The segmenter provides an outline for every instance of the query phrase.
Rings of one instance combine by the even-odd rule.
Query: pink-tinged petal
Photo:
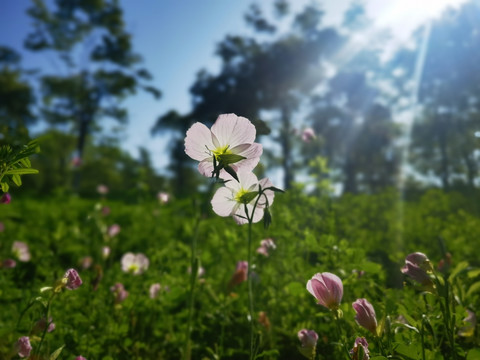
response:
[[[326,273],[318,273],[313,276],[312,279],[307,282],[307,290],[317,299],[319,304],[328,308],[332,310],[338,308],[340,302],[343,295],[343,285],[340,278],[333,274],[325,272]]]
[[[230,151],[234,154],[241,155],[246,157],[248,156],[242,154],[247,152],[246,151],[254,144],[249,143],[247,144],[241,144],[236,146],[232,148],[230,148]]]
[[[268,201],[268,205],[270,206],[274,203],[275,192],[271,190],[269,190],[265,192],[265,196],[267,197]],[[274,186],[268,178],[265,178],[259,181],[259,184],[263,189]],[[262,195],[262,197],[259,201],[259,205],[262,207],[266,207],[266,202],[264,197]]]
[[[242,169],[248,171],[252,171],[258,164],[261,156],[263,152],[263,148],[261,144],[255,143],[251,145],[251,147],[239,155],[246,157],[246,159],[241,160],[234,164],[238,169]]]
[[[217,190],[212,199],[211,202],[213,210],[217,215],[224,217],[232,215],[232,212],[236,204],[236,202],[233,198],[232,190],[226,187],[222,187]]]
[[[367,299],[361,298],[363,299],[357,299],[352,305],[356,313],[355,319],[358,324],[368,330],[375,335],[376,333],[377,323],[375,311],[371,303],[369,303]]]
[[[245,189],[249,189],[249,188],[258,184],[258,179],[257,177],[253,172],[244,170],[245,169],[240,169],[237,173],[238,179],[239,177],[239,182],[242,188]]]
[[[237,207],[237,208],[233,217],[235,221],[238,225],[243,225],[247,223],[248,223],[248,221],[246,217],[246,214],[244,210],[244,206],[243,204],[239,204]]]
[[[223,146],[230,145],[230,149],[242,144],[253,143],[256,135],[256,130],[254,125],[247,119],[243,117],[239,117],[234,114],[222,114],[217,119],[211,130],[218,140],[222,147]]]
[[[199,163],[198,168],[199,172],[203,175],[207,177],[211,177],[214,169],[213,164],[213,157],[207,157]]]
[[[66,279],[66,283],[65,287],[70,290],[74,290],[81,286],[83,282],[82,281],[78,273],[75,269],[71,268],[73,269],[68,269],[64,275],[64,279]]]
[[[190,127],[186,134],[185,143],[185,151],[188,156],[195,160],[200,161],[204,160],[210,156],[208,151],[214,149],[214,145],[212,141],[212,137],[210,131],[204,124],[197,122]]]
[[[257,223],[258,222],[263,218],[264,214],[264,209],[257,206],[255,209],[254,215],[252,221],[253,223]],[[254,203],[251,203],[247,205],[248,210],[249,208],[249,212],[250,214],[253,210],[253,207]]]
[[[238,146],[232,149],[232,151],[234,153],[245,157],[249,159],[254,158],[260,158],[263,152],[263,148],[262,144],[258,143],[254,143],[247,147],[246,148],[242,145]],[[233,151],[235,149],[238,149],[242,151],[236,152]]]

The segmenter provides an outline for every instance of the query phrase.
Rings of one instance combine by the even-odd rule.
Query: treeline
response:
[[[308,5],[298,13],[291,12],[288,0],[275,0],[273,9],[252,5],[245,14],[245,20],[253,30],[251,36],[229,34],[215,47],[222,66],[217,74],[201,69],[191,87],[192,107],[189,113],[181,114],[174,109],[152,120],[152,134],[170,133],[170,179],[160,179],[153,171],[145,151],[139,161],[125,154],[112,139],[107,140],[109,151],[102,152],[102,141],[94,138],[104,119],[109,116],[124,124],[129,114],[120,101],[140,88],[160,98],[161,92],[151,85],[151,74],[141,66],[141,57],[133,51],[131,37],[125,30],[120,5],[115,1],[91,2],[56,2],[52,9],[39,0],[28,10],[35,27],[24,43],[28,50],[53,52],[69,71],[64,75],[28,74],[21,66],[18,54],[6,48],[0,49],[0,99],[0,125],[7,136],[1,140],[11,142],[26,136],[25,129],[40,119],[56,126],[63,123],[72,135],[49,132],[53,143],[71,135],[62,153],[47,153],[44,166],[59,166],[75,159],[79,165],[73,170],[65,165],[62,176],[54,169],[56,179],[41,175],[44,192],[59,186],[85,191],[94,183],[112,181],[121,174],[125,191],[133,188],[142,171],[147,174],[143,182],[169,187],[177,196],[187,196],[197,187],[196,172],[183,150],[183,135],[195,121],[212,124],[219,114],[232,112],[247,117],[255,123],[258,135],[264,135],[268,169],[280,168],[285,188],[311,174],[316,190],[321,191],[327,181],[344,193],[375,193],[392,186],[400,186],[410,192],[432,186],[468,192],[478,186],[480,147],[480,6],[473,0],[454,10],[446,10],[440,18],[423,25],[412,36],[412,44],[396,50],[390,57],[385,58],[384,49],[393,40],[384,29],[375,29],[360,2],[354,1],[344,15],[343,22],[335,28],[325,24],[326,10],[314,5]],[[89,64],[81,63],[86,53]],[[110,160],[93,160],[102,155]],[[135,174],[122,173],[126,168]]]

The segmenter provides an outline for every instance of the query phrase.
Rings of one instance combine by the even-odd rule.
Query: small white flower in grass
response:
[[[129,252],[124,254],[121,260],[122,269],[124,272],[128,272],[137,275],[141,274],[148,269],[149,265],[149,260],[143,253],[135,254]]]
[[[265,178],[259,181],[255,175],[249,171],[240,170],[237,174],[239,181],[232,180],[225,183],[225,186],[218,189],[211,200],[213,211],[218,215],[223,217],[232,216],[239,226],[248,222],[245,210],[245,204],[248,212],[248,217],[251,217],[253,223],[259,222],[263,217],[265,208],[272,205],[274,198],[274,191],[270,190],[266,190],[260,198],[258,193],[261,186],[262,190],[273,186],[269,179]]]
[[[235,173],[240,169],[252,170],[258,163],[263,150],[262,145],[254,142],[256,134],[255,126],[247,119],[233,114],[221,114],[213,125],[210,130],[203,124],[198,122],[192,125],[186,134],[185,143],[185,151],[188,156],[195,160],[199,161],[198,169],[201,174],[211,178],[214,174],[214,163],[223,167],[218,176],[223,179],[231,179],[229,175],[224,169],[225,166],[230,166]]]
[[[26,243],[19,241],[14,241],[13,245],[12,246],[12,251],[18,260],[22,262],[26,262],[30,261],[31,257],[28,246]]]

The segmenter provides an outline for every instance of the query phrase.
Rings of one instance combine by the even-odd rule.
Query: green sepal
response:
[[[229,174],[238,182],[239,182],[238,176],[237,175],[235,171],[231,167],[227,165],[227,166],[224,167],[225,171]]]
[[[254,191],[252,192],[248,192],[242,195],[239,200],[240,200],[241,203],[246,204],[250,203],[253,200],[258,196],[258,191]]]
[[[240,161],[244,159],[246,159],[246,157],[240,155],[234,154],[222,154],[214,156],[218,159],[219,163],[226,167],[227,165],[235,163]]]

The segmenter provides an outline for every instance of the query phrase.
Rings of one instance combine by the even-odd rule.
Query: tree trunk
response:
[[[284,189],[290,189],[294,180],[294,175],[292,170],[291,147],[291,122],[290,118],[291,112],[287,106],[283,106],[281,110],[281,120],[282,128],[280,132],[280,142],[282,149],[282,165],[284,173]]]

